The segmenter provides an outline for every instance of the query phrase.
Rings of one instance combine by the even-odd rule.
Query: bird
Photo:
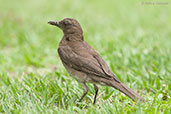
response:
[[[59,43],[58,50],[57,48],[58,54],[65,68],[69,74],[71,76],[75,78],[81,84],[84,91],[83,95],[81,97],[78,102],[81,102],[88,92],[89,88],[86,84],[89,83],[93,83],[95,92],[93,104],[97,103],[96,102],[97,95],[99,90],[99,85],[109,86],[115,88],[129,97],[134,101],[145,102],[145,100],[140,95],[136,93],[120,81],[112,71],[104,60],[99,54],[99,53],[92,48],[84,39],[83,31],[81,26],[79,22],[76,19],[72,18],[65,18],[59,21],[48,21],[48,24],[55,26],[59,28],[63,31],[63,35],[62,39]]]

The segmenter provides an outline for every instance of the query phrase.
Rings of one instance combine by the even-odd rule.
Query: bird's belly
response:
[[[82,82],[91,82],[91,78],[87,76],[87,74],[76,70],[70,67],[64,63],[63,64],[70,76],[74,77],[77,81]]]
[[[76,70],[70,67],[64,63],[63,64],[70,76],[71,76],[77,80],[77,81],[81,82],[86,83],[86,82],[91,83],[103,85],[107,85],[108,84],[104,83],[110,81],[106,79],[105,78],[92,75],[87,74]]]

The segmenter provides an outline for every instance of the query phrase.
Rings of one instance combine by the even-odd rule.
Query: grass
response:
[[[116,0],[108,2],[104,0],[89,0],[85,1],[73,0],[74,1],[60,0],[56,1],[34,0],[25,1],[21,0],[14,0],[10,1],[1,0],[0,3],[0,113],[5,114],[29,113],[33,114],[44,113],[86,113],[90,114],[97,113],[103,114],[114,113],[127,113],[170,114],[171,110],[171,54],[171,17],[170,10],[171,12],[170,1],[164,1],[169,3],[166,5],[143,5],[141,1],[118,1]],[[57,46],[63,35],[60,30],[47,24],[48,20],[60,20],[66,17],[76,18],[82,25],[84,32],[85,40],[100,53],[103,58],[105,59],[112,70],[121,81],[145,98],[147,102],[142,104],[136,103],[116,90],[110,87],[100,86],[100,89],[96,106],[92,105],[93,100],[94,90],[92,85],[88,84],[90,91],[78,108],[75,104],[83,93],[81,85],[75,80],[69,76],[61,63],[57,53]]]

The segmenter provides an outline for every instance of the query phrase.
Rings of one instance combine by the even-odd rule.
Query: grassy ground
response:
[[[140,1],[136,0],[128,1],[120,1],[115,0],[108,2],[105,0],[81,0],[75,0],[71,1],[65,0],[54,0],[50,1],[40,0],[0,0],[0,113],[4,113],[8,114],[13,113],[33,114],[44,113],[86,113],[90,114],[97,113],[103,114],[116,113],[135,113],[139,114],[142,113],[157,114],[162,113],[167,114],[171,113],[171,46],[171,2],[168,0],[166,5],[156,4],[144,4]],[[83,92],[81,85],[68,75],[61,63],[57,53],[57,47],[63,33],[58,29],[48,25],[47,22],[50,20],[60,20],[66,17],[76,18],[82,25],[84,32],[85,40],[101,54],[113,71],[121,81],[140,94],[145,98],[147,102],[142,104],[136,104],[127,97],[110,87],[100,86],[100,91],[98,97],[96,107],[92,104],[94,92],[92,84],[89,84],[90,91],[78,108],[75,104],[81,96]]]

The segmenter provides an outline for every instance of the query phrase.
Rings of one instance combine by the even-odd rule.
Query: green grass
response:
[[[48,113],[86,113],[90,114],[97,113],[104,114],[115,113],[120,114],[127,113],[170,114],[171,112],[171,26],[171,1],[164,1],[169,3],[166,5],[142,5],[142,1],[135,0],[127,1],[120,1],[94,0],[75,0],[71,1],[65,0],[54,0],[50,1],[40,0],[0,0],[0,113],[29,114]],[[60,20],[66,17],[71,17],[77,19],[81,24],[83,28],[85,39],[90,45],[96,49],[107,62],[110,67],[120,80],[131,88],[145,98],[147,102],[142,104],[136,104],[118,91],[110,87],[100,86],[100,90],[99,92],[96,106],[92,105],[93,100],[94,90],[92,85],[88,84],[90,91],[78,108],[75,104],[83,93],[81,85],[74,79],[69,76],[61,63],[57,53],[57,46],[62,37],[63,33],[57,28],[47,25],[48,20]]]

